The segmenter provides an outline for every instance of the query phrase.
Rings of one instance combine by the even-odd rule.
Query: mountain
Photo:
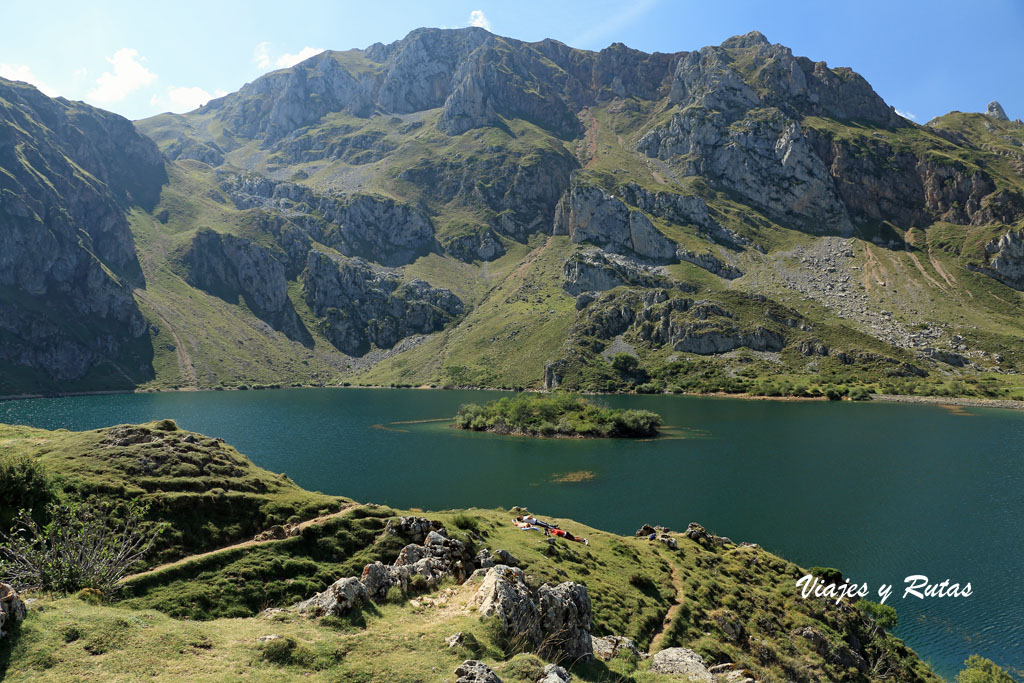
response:
[[[165,114],[136,122],[124,140],[154,141],[161,153],[144,189],[95,173],[120,223],[121,260],[86,246],[123,299],[122,341],[76,364],[0,351],[16,371],[0,378],[0,393],[23,393],[56,386],[227,387],[240,385],[361,383],[816,394],[867,391],[1023,397],[1020,303],[1024,282],[1024,128],[993,102],[986,114],[952,113],[921,126],[902,118],[854,71],[799,57],[755,32],[692,52],[646,54],[617,43],[598,53],[574,49],[552,40],[527,43],[472,29],[419,29],[393,44],[317,55],[291,68],[274,71],[186,115]],[[44,106],[71,109],[90,120],[115,120],[83,105],[48,100],[27,86],[4,83],[1,90],[34,94],[5,97],[4,126]],[[73,144],[71,131],[47,125],[49,133],[30,135],[31,144],[52,157]],[[14,156],[2,167],[60,188],[70,170],[52,166],[31,174]],[[73,309],[55,323],[68,336],[96,316]],[[10,310],[24,316],[27,305],[13,303],[34,285],[12,282]],[[40,253],[18,258],[23,270],[43,272]],[[79,201],[68,187],[53,194],[71,206]],[[142,354],[127,365],[122,347]],[[621,352],[639,362],[613,363]],[[100,368],[121,368],[117,381]],[[105,167],[126,167],[111,155]]]

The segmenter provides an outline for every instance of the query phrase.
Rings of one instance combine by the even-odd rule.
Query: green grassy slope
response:
[[[0,425],[0,452],[4,458],[26,455],[38,461],[54,482],[60,498],[116,502],[137,498],[150,504],[149,518],[170,523],[170,527],[159,539],[150,563],[170,560],[252,538],[258,532],[293,518],[307,519],[338,510],[350,501],[342,498],[305,491],[285,477],[255,466],[243,455],[220,440],[178,429],[171,420],[141,425],[125,425],[83,432],[48,431],[18,426]],[[4,519],[13,514],[6,501],[0,501]]]

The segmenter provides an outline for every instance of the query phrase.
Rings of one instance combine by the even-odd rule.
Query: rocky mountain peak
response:
[[[764,46],[770,45],[770,41],[760,32],[755,30],[743,35],[734,36],[729,38],[722,43],[721,47],[728,49],[733,48],[740,48],[740,49]]]
[[[988,104],[985,115],[991,118],[1002,121],[1009,121],[1008,117],[1000,103],[997,101],[993,101]]]

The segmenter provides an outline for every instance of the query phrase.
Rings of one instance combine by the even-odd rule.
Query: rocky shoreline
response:
[[[269,391],[277,389],[382,389],[500,391],[508,392],[510,390],[496,387],[458,386],[447,389],[425,385],[398,387],[383,385],[318,385],[284,386],[241,389],[237,387],[226,387],[214,389],[188,387],[175,389],[162,388],[134,390],[104,390],[42,394],[1,395],[0,402],[6,401],[83,396],[128,394],[232,391]],[[911,403],[941,405],[958,405],[962,406],[1024,410],[1024,401],[967,397],[953,397],[877,394],[871,394],[871,400],[892,403]],[[743,393],[731,394],[720,392],[702,393],[684,392],[678,396],[725,398],[745,400],[795,402],[813,402],[828,401],[827,397],[760,396]],[[581,395],[637,395],[630,392],[613,392],[601,393],[581,391]],[[525,392],[541,391],[526,388]],[[677,395],[665,393],[660,395]]]
[[[1024,410],[1024,401],[996,399],[988,399],[969,397],[949,397],[872,394],[872,400],[893,403],[910,403],[940,405],[946,405]]]

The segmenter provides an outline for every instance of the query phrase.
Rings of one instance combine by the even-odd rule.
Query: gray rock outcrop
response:
[[[985,114],[989,117],[1001,121],[1009,121],[1008,117],[1000,103],[997,101],[993,101],[988,104]]]
[[[454,257],[465,262],[480,261],[491,261],[505,254],[506,250],[492,229],[485,229],[480,231],[459,235],[444,241],[442,245],[445,251]]]
[[[676,350],[705,355],[722,353],[742,347],[760,351],[778,351],[785,347],[786,341],[784,334],[767,325],[776,322],[766,315],[764,324],[738,323],[731,312],[712,302],[672,296],[664,289],[629,290],[620,294],[603,293],[589,304],[574,326],[574,334],[608,340],[632,330],[638,339],[656,348],[668,346]]]
[[[502,683],[500,677],[487,665],[477,660],[466,660],[456,668],[455,675],[457,676],[456,683]]]
[[[1024,235],[1019,231],[1010,230],[998,238],[991,241],[985,246],[986,264],[981,266],[970,264],[969,268],[979,271],[1015,289],[1024,291]]]
[[[666,675],[686,677],[688,681],[704,683],[714,683],[714,677],[709,671],[702,657],[692,650],[680,647],[675,647],[662,650],[654,654],[651,661],[650,671]]]
[[[590,632],[592,627],[592,610],[588,592],[584,585],[572,582],[565,582],[555,586],[543,585],[538,589],[537,599],[540,615],[540,623],[543,640],[541,651],[557,661],[584,662],[593,658],[593,649]]]
[[[357,577],[349,577],[340,579],[323,591],[304,601],[297,604],[296,608],[300,613],[315,617],[331,615],[340,616],[359,608],[368,601],[369,596],[365,586]]]
[[[625,652],[640,659],[648,657],[647,653],[640,650],[632,639],[621,636],[611,635],[602,637],[592,636],[591,640],[593,648],[594,657],[603,661],[608,661],[614,658],[621,652]]]
[[[542,637],[540,613],[521,569],[502,565],[496,565],[488,570],[474,597],[474,601],[479,607],[479,614],[483,617],[495,616],[501,622],[503,631],[510,644],[516,649],[535,649],[540,645]]]
[[[555,664],[547,664],[544,668],[541,679],[540,677],[536,683],[570,683],[573,679],[572,675],[564,668]]]
[[[473,559],[461,541],[450,538],[444,526],[421,517],[403,517],[394,522],[389,521],[384,533],[415,541],[403,547],[393,564],[387,565],[379,561],[366,565],[360,577],[341,578],[325,590],[296,605],[296,609],[301,613],[316,617],[329,614],[341,615],[359,608],[368,601],[382,601],[392,587],[398,587],[403,595],[416,590],[429,590],[435,588],[446,578],[450,577],[459,582],[465,581],[474,570]]]
[[[632,254],[660,262],[671,262],[675,260],[676,245],[657,230],[642,211],[631,209],[623,202],[597,187],[575,184],[560,201],[555,212],[553,233],[568,235],[574,243],[588,242],[610,252],[624,254]]]
[[[563,264],[563,288],[574,296],[586,291],[604,291],[620,286],[655,287],[677,288],[684,291],[695,291],[694,287],[671,279],[657,268],[620,255],[609,253],[597,248],[586,248],[573,253]]]
[[[525,650],[538,650],[543,656],[558,661],[587,661],[593,657],[590,630],[592,626],[592,608],[586,587],[571,581],[553,586],[546,584],[540,586],[535,596],[527,584],[522,570],[504,565],[497,565],[487,570],[474,598],[474,602],[478,604],[481,617],[496,617],[500,622],[510,649]]]
[[[722,278],[732,280],[743,276],[743,272],[738,268],[730,264],[727,264],[710,252],[696,253],[680,247],[676,253],[679,260],[689,262]]]
[[[13,587],[7,584],[0,583],[0,640],[7,635],[4,629],[10,629],[22,621],[26,615],[26,609],[25,605]]]
[[[389,198],[366,194],[344,195],[321,195],[302,185],[274,181],[258,175],[220,173],[221,188],[239,209],[261,208],[279,213],[304,230],[309,237],[346,255],[366,258],[388,266],[404,265],[435,248],[433,224],[424,212]]]
[[[421,280],[405,280],[392,273],[372,266],[360,258],[346,258],[315,249],[309,251],[306,268],[300,276],[305,300],[316,315],[325,318],[321,330],[334,346],[346,354],[360,356],[368,352],[373,345],[379,348],[392,348],[399,340],[414,334],[427,334],[441,329],[464,311],[462,301],[448,290],[435,288]]]

